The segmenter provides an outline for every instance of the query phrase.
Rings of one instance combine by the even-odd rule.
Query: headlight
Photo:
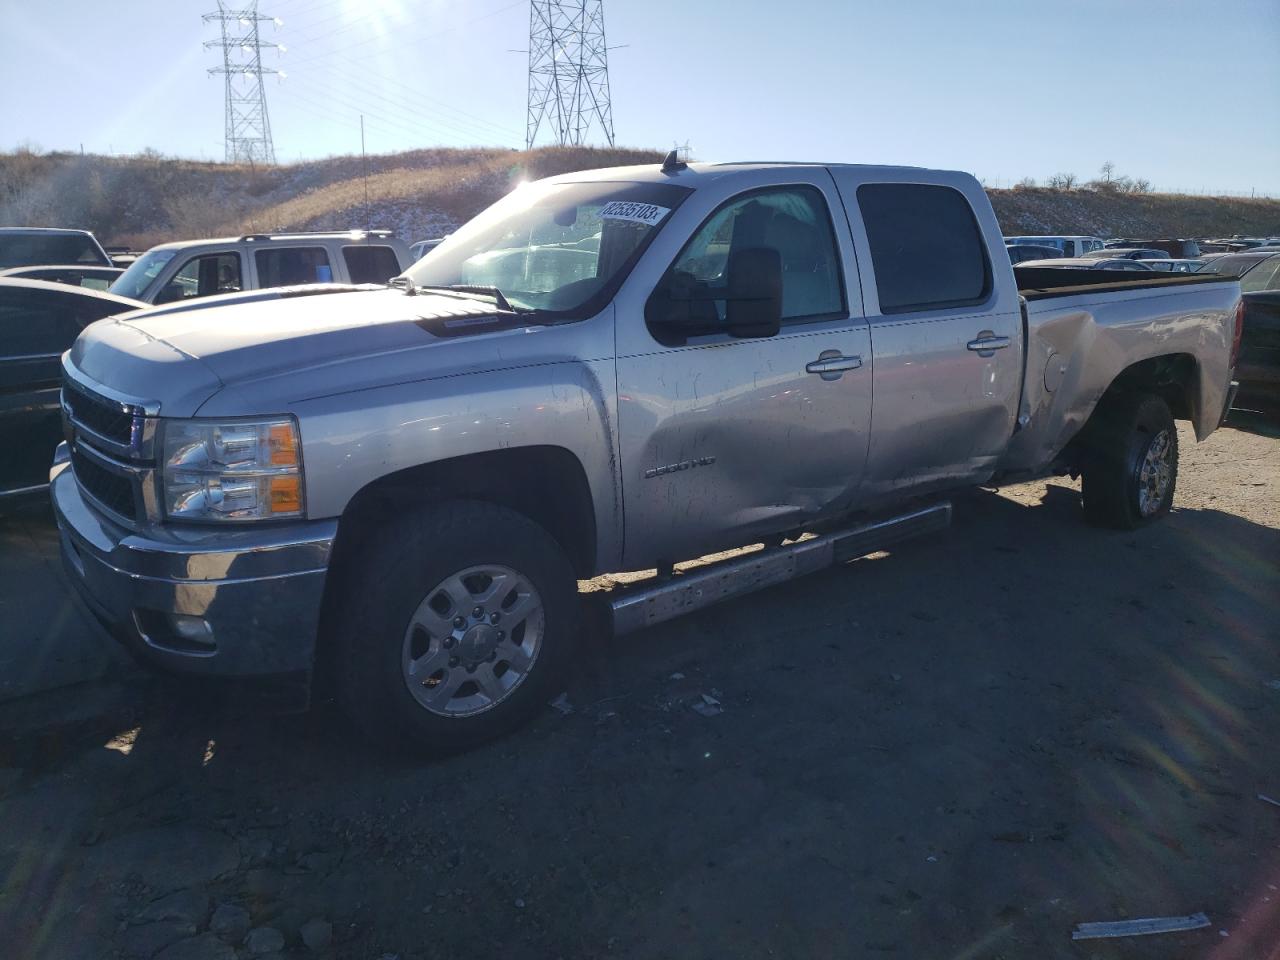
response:
[[[222,422],[198,420],[164,420],[163,442],[162,499],[166,518],[199,521],[236,521],[296,517],[303,515],[302,469],[297,426],[292,417]]]

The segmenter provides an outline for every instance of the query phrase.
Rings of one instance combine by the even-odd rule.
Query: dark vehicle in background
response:
[[[1170,254],[1163,250],[1155,248],[1137,247],[1124,247],[1120,248],[1106,248],[1084,254],[1083,258],[1099,258],[1137,260],[1145,260],[1169,258]]]
[[[1162,259],[1157,258],[1143,261],[1129,261],[1133,262],[1141,262],[1151,270],[1169,273],[1183,274],[1194,273],[1206,262],[1200,259],[1176,259],[1172,258]]]
[[[1139,248],[1159,250],[1164,251],[1170,258],[1193,259],[1199,257],[1201,252],[1201,248],[1197,240],[1191,239],[1132,239],[1127,238],[1108,241],[1105,245],[1104,250],[1111,250],[1119,248]]]
[[[61,383],[60,357],[88,324],[111,315],[128,312],[146,305],[106,293],[46,281],[0,278],[0,450],[0,504],[17,495],[37,492],[47,484],[50,464],[62,434],[59,395]]]
[[[1241,346],[1235,377],[1239,384],[1235,404],[1236,408],[1259,409],[1274,415],[1280,415],[1280,253],[1251,252],[1220,257],[1204,265],[1197,273],[1239,278],[1242,295],[1243,318]]]
[[[433,239],[421,240],[410,245],[409,250],[412,261],[415,262],[423,257],[432,250],[443,242],[444,238],[437,238]]]
[[[1018,267],[1044,267],[1061,269],[1126,271],[1137,272],[1152,272],[1146,261],[1088,257],[1058,258],[1021,262]]]
[[[0,270],[0,277],[51,281],[94,290],[106,291],[113,281],[124,272],[122,267],[109,267],[97,265],[84,265],[70,264],[64,265],[27,266]]]
[[[91,264],[109,267],[114,264],[90,231],[57,228],[15,227],[0,227],[0,269],[20,266],[70,264]]]
[[[1059,258],[1061,257],[1061,251],[1053,247],[1025,244],[1011,244],[1006,247],[1011,263],[1018,264],[1026,261]]]
[[[1265,241],[1260,238],[1231,237],[1233,238],[1219,238],[1208,242],[1214,245],[1222,245],[1234,248],[1240,251],[1246,251],[1250,249],[1264,245]]]

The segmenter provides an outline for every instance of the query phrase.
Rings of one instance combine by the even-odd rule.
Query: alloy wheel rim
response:
[[[449,576],[427,592],[410,619],[404,637],[401,660],[403,681],[420,706],[438,716],[464,717],[482,713],[505,701],[527,678],[539,656],[545,631],[545,613],[541,597],[530,581],[519,572],[503,565],[489,564],[465,568]]]
[[[1138,505],[1141,516],[1148,517],[1158,512],[1164,504],[1172,480],[1172,441],[1168,430],[1162,430],[1152,440],[1148,446],[1140,468],[1138,490]]]

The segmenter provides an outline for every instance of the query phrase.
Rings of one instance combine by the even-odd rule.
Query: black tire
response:
[[[1090,426],[1082,472],[1083,509],[1086,519],[1093,523],[1117,529],[1131,530],[1158,520],[1169,512],[1175,495],[1178,461],[1178,446],[1176,426],[1167,404],[1157,395],[1143,393],[1125,393],[1104,397]],[[1157,459],[1165,465],[1165,482],[1144,482],[1144,470],[1149,452],[1161,450],[1167,442],[1167,455]]]
[[[331,636],[338,705],[375,743],[431,757],[450,755],[503,735],[522,725],[560,691],[577,635],[580,608],[574,571],[562,548],[542,527],[515,511],[485,502],[449,501],[387,519],[383,527],[362,538],[357,555],[349,558],[335,604]],[[495,564],[518,572],[541,599],[542,631],[537,655],[523,677],[504,698],[469,716],[446,716],[430,711],[411,691],[401,660],[410,648],[409,626],[436,587],[463,570]],[[462,650],[464,642],[455,640],[455,652]],[[494,669],[506,668],[501,659]]]

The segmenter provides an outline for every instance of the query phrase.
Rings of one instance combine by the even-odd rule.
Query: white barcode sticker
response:
[[[645,203],[622,201],[611,201],[602,208],[600,214],[601,219],[611,219],[642,223],[649,226],[656,226],[670,212],[670,208]]]

